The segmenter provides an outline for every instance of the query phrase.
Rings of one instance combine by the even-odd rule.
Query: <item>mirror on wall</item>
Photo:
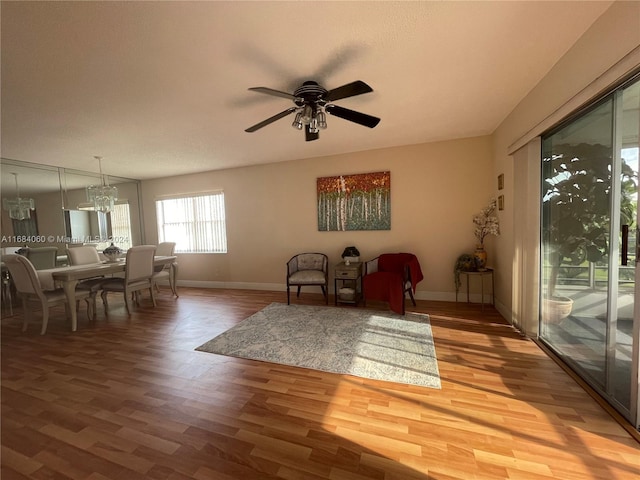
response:
[[[112,238],[111,217],[108,213],[90,210],[76,210],[64,209],[65,229],[65,235],[70,239],[70,243],[103,243],[108,242]]]
[[[119,190],[113,210],[108,213],[96,212],[87,195],[87,187],[102,183],[99,174],[2,158],[0,163],[1,195],[3,199],[15,199],[17,195],[15,183],[17,177],[20,198],[33,200],[33,210],[29,210],[30,218],[17,220],[15,213],[10,217],[8,209],[2,208],[1,225],[2,247],[21,245],[38,246],[35,244],[56,245],[63,251],[67,243],[95,243],[99,249],[104,248],[112,241],[124,249],[134,245],[143,243],[141,215],[139,196],[139,181],[120,177],[108,176],[108,182]]]

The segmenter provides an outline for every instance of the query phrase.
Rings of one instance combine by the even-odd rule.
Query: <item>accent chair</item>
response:
[[[287,275],[286,279],[287,285],[287,304],[290,304],[290,287],[293,286],[297,287],[297,297],[300,297],[301,286],[319,286],[325,298],[326,305],[328,302],[328,258],[325,254],[319,253],[300,253],[292,257],[286,264],[287,270]]]
[[[364,263],[365,270],[362,281],[363,291],[363,302],[366,306],[366,300],[379,300],[388,302],[391,310],[402,315],[405,313],[405,298],[408,293],[412,302],[416,307],[414,296],[416,285],[424,278],[417,257],[410,253],[391,253],[382,255]]]

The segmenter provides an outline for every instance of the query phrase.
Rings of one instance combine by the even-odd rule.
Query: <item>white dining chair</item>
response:
[[[158,281],[167,280],[174,295],[178,298],[177,288],[175,284],[175,279],[173,273],[172,275],[173,266],[169,264],[165,264],[163,265],[154,267],[154,273],[152,279],[153,284],[158,293],[160,292],[158,285]],[[174,254],[176,243],[174,242],[162,242],[158,244],[156,251],[156,256],[173,256]]]
[[[130,301],[130,297],[132,293],[148,289],[150,293],[153,305],[156,306],[155,295],[153,287],[152,278],[154,271],[154,258],[157,246],[153,245],[144,245],[128,248],[126,256],[125,274],[124,278],[111,278],[102,283],[102,291],[101,295],[106,312],[108,308],[107,298],[108,292],[123,292],[127,314],[131,314]]]
[[[92,245],[83,245],[81,246],[67,247],[67,255],[68,261],[71,266],[79,265],[98,264],[102,261],[96,248]],[[92,278],[80,281],[77,286],[77,290],[86,290],[90,292],[90,300],[89,304],[90,310],[87,314],[91,320],[95,319],[97,308],[96,301],[97,293],[102,290],[102,285],[107,279],[103,276]]]
[[[28,326],[32,311],[31,304],[35,303],[39,303],[42,309],[42,322],[41,335],[45,334],[47,328],[49,316],[49,307],[57,305],[65,305],[68,310],[69,307],[64,291],[60,288],[53,290],[43,290],[37,271],[31,262],[22,255],[11,254],[3,257],[3,260],[10,273],[18,294],[21,299],[23,307],[23,326],[22,331],[26,331]],[[89,303],[90,291],[76,291],[76,300],[85,299]],[[78,301],[75,307],[78,308]]]
[[[50,269],[56,267],[57,255],[58,251],[57,247],[37,247],[31,248],[31,247],[26,250],[25,256],[29,260],[36,270]]]

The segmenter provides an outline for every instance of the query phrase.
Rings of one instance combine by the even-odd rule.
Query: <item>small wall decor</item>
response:
[[[377,172],[370,173],[317,178],[317,197],[318,231],[378,230],[390,230],[390,172]]]
[[[498,210],[504,210],[504,195],[500,195],[499,197],[498,195]]]
[[[504,174],[500,174],[499,176],[498,174],[498,190],[502,190],[504,187]]]

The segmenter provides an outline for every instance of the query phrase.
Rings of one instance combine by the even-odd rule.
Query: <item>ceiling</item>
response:
[[[97,172],[96,154],[103,157],[104,172],[137,180],[403,145],[490,134],[612,2],[577,1],[449,2],[203,2],[2,2],[1,7],[1,135],[2,157],[12,159]],[[304,133],[291,128],[292,115],[250,134],[243,130],[293,105],[289,100],[246,90],[257,85],[292,93],[305,80],[315,80],[329,89],[360,79],[371,86],[374,92],[334,102],[338,105],[382,118],[373,130],[330,115],[318,141],[304,142]]]

